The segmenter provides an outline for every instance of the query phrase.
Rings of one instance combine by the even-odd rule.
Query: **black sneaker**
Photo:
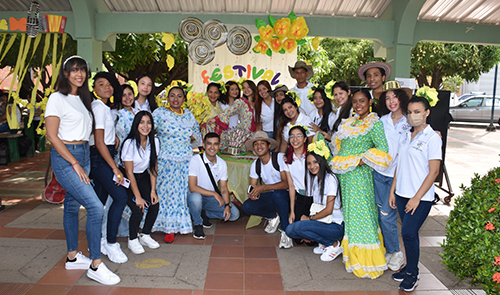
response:
[[[409,274],[411,273],[406,273],[404,279],[401,283],[399,287],[399,289],[404,291],[407,292],[412,292],[418,284],[418,279],[417,275]]]
[[[206,228],[210,228],[212,227],[212,223],[209,220],[209,219],[206,214],[205,210],[202,210],[201,212],[201,216],[203,220],[203,227]]]
[[[193,237],[196,239],[205,239],[205,235],[203,230],[203,226],[201,225],[195,225],[194,228]]]
[[[406,272],[406,266],[405,266],[398,272],[393,273],[392,276],[393,280],[400,282],[402,282],[404,279]]]

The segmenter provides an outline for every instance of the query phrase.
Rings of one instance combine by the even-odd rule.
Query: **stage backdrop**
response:
[[[226,43],[215,49],[215,56],[213,61],[206,65],[201,66],[196,64],[189,58],[189,83],[193,84],[193,88],[194,92],[205,92],[207,85],[211,82],[225,81],[232,80],[237,81],[242,77],[254,81],[256,85],[260,80],[268,80],[273,90],[277,84],[285,84],[290,88],[294,86],[296,82],[290,75],[288,71],[288,65],[293,66],[297,60],[297,51],[290,53],[283,54],[275,53],[270,57],[264,54],[254,53],[251,48],[247,54],[237,56],[231,53],[227,48]],[[252,48],[257,44],[253,41]]]

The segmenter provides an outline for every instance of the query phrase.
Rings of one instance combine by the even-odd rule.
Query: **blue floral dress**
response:
[[[171,111],[163,107],[159,107],[153,113],[153,117],[158,137],[160,141],[160,152],[158,158],[158,174],[156,188],[159,199],[159,211],[157,219],[153,227],[152,231],[160,231],[166,233],[179,233],[184,234],[192,232],[192,225],[191,218],[186,201],[188,190],[188,182],[189,162],[193,154],[191,140],[192,135],[198,143],[202,143],[198,123],[192,113],[186,108],[182,115],[178,115]]]
[[[121,147],[126,137],[129,135],[135,115],[135,114],[125,109],[120,109],[117,113],[118,120],[115,126],[115,130],[116,134],[120,141],[120,145],[118,149],[114,159],[117,164],[121,163],[120,155],[121,153]],[[137,112],[135,109],[132,111]]]

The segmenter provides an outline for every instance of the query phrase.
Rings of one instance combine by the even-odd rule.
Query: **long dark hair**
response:
[[[149,112],[144,110],[137,113],[134,118],[132,125],[131,130],[129,134],[123,142],[122,145],[127,139],[135,140],[136,144],[137,150],[140,151],[141,143],[140,133],[139,133],[138,129],[140,122],[144,116],[148,116],[151,121],[151,131],[147,136],[149,140],[150,146],[150,163],[149,165],[150,173],[155,176],[157,175],[157,159],[156,150],[154,122],[152,114]],[[124,152],[122,148],[121,153]]]
[[[292,164],[293,162],[293,157],[294,151],[292,146],[288,142],[287,152],[286,150],[285,156],[285,160],[286,164]],[[289,129],[289,136],[293,130],[297,129],[301,131],[302,135],[307,139],[307,137],[306,130],[301,126],[296,125]],[[307,153],[308,141],[306,140],[304,144],[304,147],[303,154],[305,154]]]
[[[217,101],[222,102],[221,97],[222,95],[220,89],[220,84],[213,82],[212,82],[207,85],[206,91],[207,97],[208,95],[209,90],[211,87],[215,87],[219,93],[219,97],[218,97]]]
[[[253,93],[253,99],[250,98],[243,95],[249,102],[255,102],[256,100],[257,95],[258,95],[257,91],[257,87],[255,83],[251,80],[247,80],[242,83],[242,88],[243,86],[243,84],[246,83],[249,85],[250,89],[252,89]]]
[[[323,202],[325,182],[326,176],[328,174],[332,175],[337,181],[337,193],[336,197],[340,198],[340,202],[342,203],[340,184],[338,181],[338,179],[331,169],[327,163],[325,158],[313,152],[307,152],[306,159],[305,172],[305,186],[309,196],[313,196],[312,187],[312,182],[315,176],[315,175],[311,174],[307,167],[307,158],[309,155],[313,155],[319,165],[319,170],[317,175],[318,179],[318,183],[320,188],[320,193],[322,202]],[[311,184],[308,185],[308,179],[310,180]]]
[[[236,98],[234,99],[236,99],[240,98],[241,94],[241,89],[240,91],[239,86],[236,82],[232,81],[227,81],[225,84],[226,90],[226,94],[220,96],[220,102],[226,105],[230,104],[229,103],[229,94],[230,88],[232,85],[236,85],[238,89],[238,94]]]
[[[71,70],[85,70],[86,76],[83,85],[80,87],[78,87],[77,93],[85,107],[92,116],[93,124],[93,130],[95,126],[95,122],[91,104],[93,99],[89,89],[88,81],[89,77],[89,68],[87,62],[82,58],[78,56],[69,56],[65,58],[65,59],[60,69],[56,84],[57,89],[60,93],[64,95],[68,95],[72,90],[71,85],[68,80],[68,77]]]
[[[324,102],[322,119],[319,125],[320,129],[325,132],[329,132],[330,131],[329,124],[329,116],[332,112],[332,104],[330,100],[326,95],[324,88],[319,88],[313,93],[313,97],[316,92],[319,92],[321,95],[321,97]]]
[[[404,116],[407,114],[409,99],[410,99],[405,91],[401,89],[395,89],[393,90],[392,90],[399,101],[401,110]],[[381,117],[391,112],[389,110],[387,107],[386,102],[386,95],[388,91],[382,93],[379,99],[378,114]]]
[[[255,122],[260,122],[261,120],[261,115],[262,109],[263,99],[258,91],[258,86],[263,85],[269,90],[267,91],[272,91],[272,90],[271,86],[267,80],[262,80],[258,82],[257,87],[257,91],[256,96],[254,93],[255,101],[254,107],[255,111]]]
[[[114,97],[114,103],[113,101],[112,103],[110,99],[107,100],[106,105],[112,109],[121,109],[122,107],[122,96],[123,92],[122,88],[114,74],[113,74],[109,72],[105,72],[101,71],[101,72],[96,73],[93,79],[93,83],[92,88],[95,88],[97,79],[102,78],[106,79],[111,85],[113,88],[113,92],[112,96]],[[93,92],[92,94],[95,99],[99,99],[98,98]]]
[[[150,107],[151,112],[152,112],[158,108],[158,105],[157,105],[154,93],[155,91],[155,86],[153,78],[148,74],[143,74],[139,76],[136,81],[136,84],[139,85],[139,82],[142,78],[147,77],[151,80],[152,84],[152,88],[150,93],[146,97]]]
[[[278,133],[280,137],[282,133],[284,128],[291,120],[291,119],[286,116],[283,111],[281,111],[280,122],[278,128]],[[280,105],[281,110],[282,109],[284,104],[286,103],[290,103],[295,107],[297,108],[297,113],[301,113],[299,111],[299,109],[294,99],[290,96],[285,94],[285,98],[282,101]]]

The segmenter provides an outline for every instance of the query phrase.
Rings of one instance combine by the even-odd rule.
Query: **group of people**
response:
[[[120,85],[112,73],[101,72],[94,75],[93,92],[88,87],[90,73],[87,63],[79,56],[70,56],[63,62],[58,79],[58,91],[50,96],[45,113],[47,136],[52,143],[51,160],[56,178],[67,191],[64,207],[64,225],[68,251],[66,269],[87,269],[88,277],[104,284],[116,284],[121,280],[102,263],[101,253],[117,264],[128,260],[115,239],[124,210],[129,220],[129,249],[136,254],[144,253],[144,246],[155,250],[161,245],[149,235],[156,230],[165,233],[165,242],[173,242],[176,233],[193,233],[194,238],[205,239],[204,228],[211,227],[210,219],[237,220],[241,211],[232,204],[227,184],[227,163],[216,154],[228,144],[231,128],[241,127],[253,134],[243,146],[258,157],[251,166],[248,199],[240,206],[244,214],[261,216],[267,220],[266,233],[281,232],[279,248],[291,248],[294,243],[312,246],[323,261],[332,261],[342,253],[346,269],[359,277],[377,278],[388,268],[394,271],[393,278],[401,282],[400,289],[411,292],[418,283],[419,229],[430,211],[434,194],[433,182],[439,171],[441,155],[441,138],[425,123],[431,109],[426,98],[411,96],[411,90],[402,88],[394,81],[384,83],[391,67],[385,63],[369,63],[357,69],[360,77],[372,90],[361,89],[352,93],[347,83],[340,81],[324,87],[308,83],[314,69],[301,60],[288,69],[297,83],[292,89],[280,84],[273,90],[267,81],[211,83],[207,86],[207,95],[211,103],[211,113],[206,123],[200,124],[184,105],[187,90],[180,84],[166,88],[167,107],[157,106],[154,94],[154,81],[148,74],[137,78],[137,90],[127,84]],[[90,258],[85,257],[77,248],[78,209],[82,205],[87,211],[87,235]],[[405,244],[406,261],[400,248],[397,221],[398,211],[403,225],[401,233]],[[203,146],[203,154],[193,156],[193,147]]]

